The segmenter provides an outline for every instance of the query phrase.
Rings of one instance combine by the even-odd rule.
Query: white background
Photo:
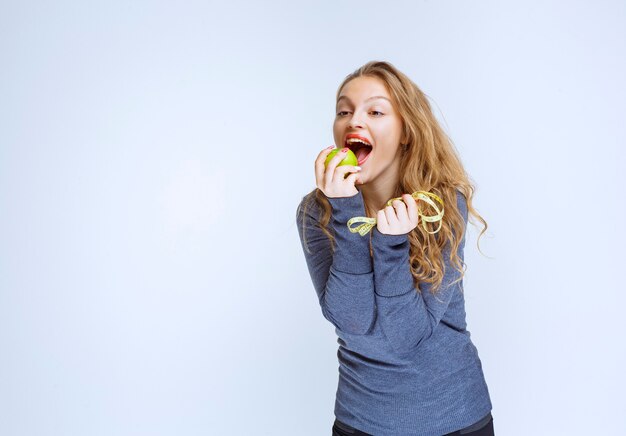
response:
[[[623,250],[626,85],[626,4],[621,1],[437,1],[377,2],[361,1],[295,2],[127,1],[0,2],[0,435],[330,435],[338,372],[335,329],[323,318],[306,267],[295,224],[295,207],[314,186],[313,161],[321,149],[333,143],[334,93],[345,76],[369,60],[387,60],[408,74],[431,99],[436,114],[453,140],[477,189],[474,204],[490,226],[477,249],[478,222],[467,231],[465,290],[468,328],[479,351],[494,406],[494,425],[498,436],[626,434]]]

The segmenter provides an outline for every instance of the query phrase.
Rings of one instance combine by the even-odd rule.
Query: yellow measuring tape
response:
[[[431,205],[437,212],[437,214],[432,216],[428,216],[421,213],[418,202],[418,214],[422,219],[422,225],[426,232],[430,234],[434,234],[438,232],[442,225],[442,220],[444,213],[444,209],[439,210],[438,206],[429,197],[429,196],[433,198],[443,206],[444,204],[443,200],[435,194],[424,191],[416,191],[410,195],[417,201],[422,200]],[[375,226],[377,221],[375,218],[365,217],[352,217],[347,223],[349,230],[353,233],[358,233],[362,236],[364,236]],[[439,221],[439,227],[433,232],[428,231],[425,222],[436,222]],[[393,200],[402,200],[401,196],[396,198],[393,198],[387,202],[386,206],[392,206]],[[353,228],[351,224],[362,222],[363,224]]]

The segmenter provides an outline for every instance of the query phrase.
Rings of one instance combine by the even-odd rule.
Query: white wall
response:
[[[623,317],[623,224],[626,5],[620,1],[549,1],[287,2],[109,2],[2,2],[0,12],[0,435],[293,435],[330,434],[337,377],[336,335],[321,313],[306,267],[295,227],[295,209],[303,194],[314,188],[313,161],[319,150],[331,144],[335,92],[343,77],[369,60],[388,60],[405,72],[427,93],[477,187],[475,205],[490,225],[479,254],[476,243],[479,227],[471,227],[467,238],[465,290],[469,329],[479,352],[494,405],[494,422],[497,435],[626,434]]]

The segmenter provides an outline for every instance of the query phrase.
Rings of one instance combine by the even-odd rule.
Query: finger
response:
[[[346,182],[353,186],[356,184],[356,181],[358,177],[359,173],[355,173],[357,172],[351,174],[347,177],[346,178]]]
[[[341,166],[337,166],[335,170],[335,174],[334,175],[333,180],[338,177],[340,181],[345,179],[347,174],[350,173],[356,173],[360,172],[361,168],[362,167],[347,165],[343,165]]]
[[[393,206],[388,206],[384,208],[384,212],[387,218],[387,222],[388,222],[390,227],[397,225],[398,221],[395,210]]]
[[[325,177],[327,183],[332,183],[336,181],[336,177],[335,170],[340,162],[345,158],[348,148],[343,148],[330,160],[326,169]],[[343,177],[344,172],[339,176]]]
[[[392,204],[394,208],[399,222],[402,223],[407,223],[408,225],[409,219],[406,204],[401,200],[394,200]]]
[[[388,224],[386,215],[384,210],[379,210],[377,213],[377,226],[378,230],[382,233],[388,234],[389,232],[389,226]]]
[[[323,186],[324,178],[325,167],[324,163],[328,155],[332,150],[335,146],[331,146],[321,151],[316,159],[315,164],[315,168],[316,184],[318,187]]]
[[[324,166],[323,182],[326,187],[333,183],[334,177],[334,173],[335,169],[338,165],[339,162],[345,158],[345,152],[339,151],[329,160],[327,166],[324,160],[323,164]]]
[[[405,202],[407,205],[407,210],[409,219],[411,223],[417,225],[419,215],[418,212],[417,202],[413,196],[409,194],[404,194],[402,198],[405,198]]]

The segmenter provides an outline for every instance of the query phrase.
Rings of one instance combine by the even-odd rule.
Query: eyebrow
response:
[[[391,104],[391,100],[386,97],[382,96],[373,96],[368,98],[364,101],[367,101],[375,99],[384,99],[390,102]],[[351,100],[347,97],[348,96],[343,95],[337,99],[337,104],[341,99],[345,99],[349,101]]]

